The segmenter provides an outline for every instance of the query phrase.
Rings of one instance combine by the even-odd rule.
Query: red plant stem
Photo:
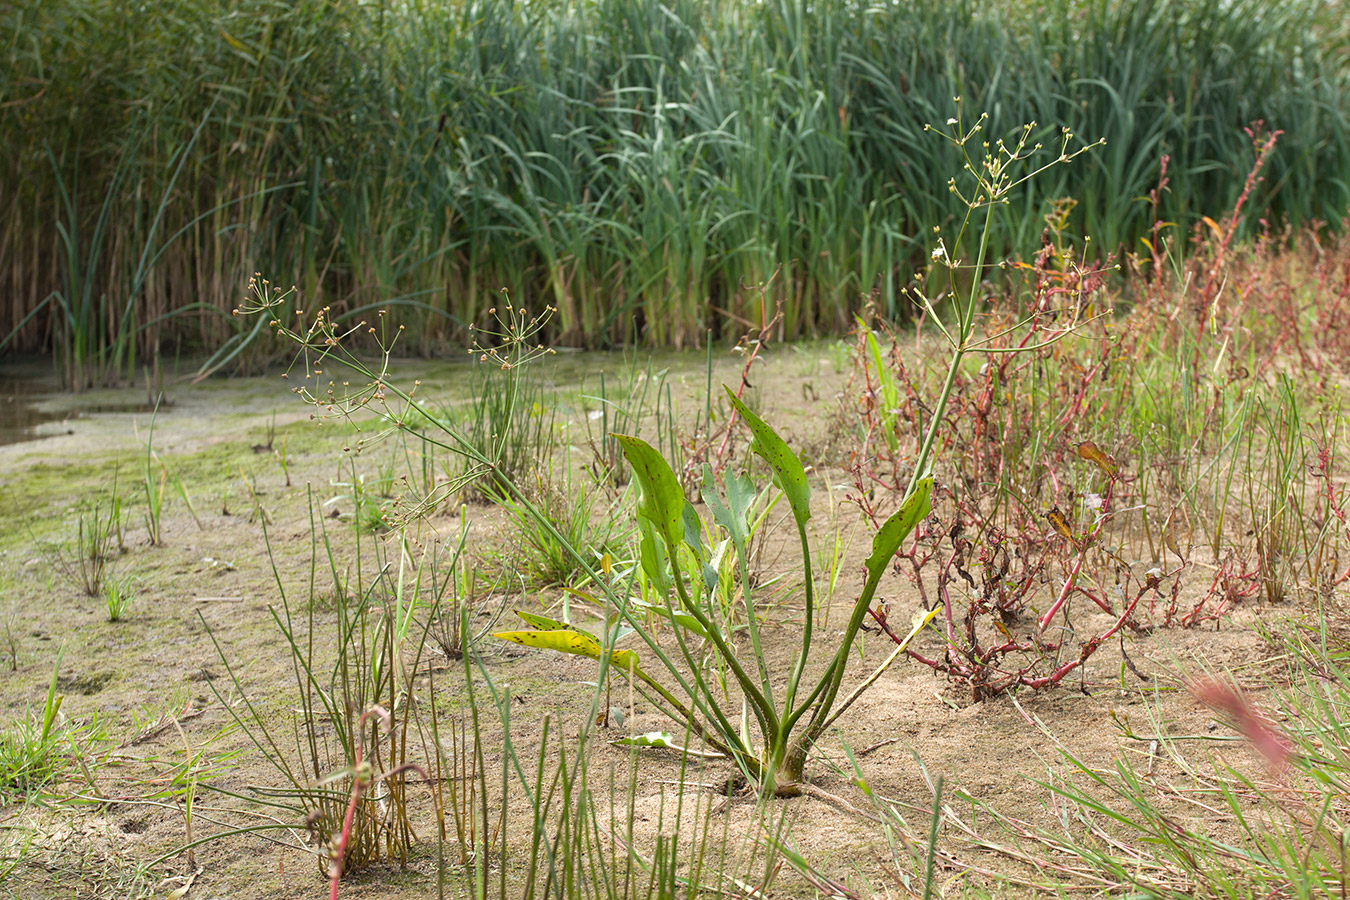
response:
[[[767,281],[761,290],[761,324],[758,336],[752,339],[747,334],[743,341],[748,340],[750,347],[741,375],[740,383],[735,393],[738,400],[743,398],[743,392],[750,383],[748,379],[750,371],[764,345],[771,339],[770,334],[781,318],[781,310],[775,307],[774,314],[770,317],[764,295],[768,285]],[[728,423],[714,458],[717,462],[725,460],[734,425],[738,418],[738,413],[733,408],[728,419]],[[721,467],[717,467],[720,474]]]
[[[1101,635],[1093,638],[1083,644],[1078,658],[1062,665],[1049,674],[1038,679],[1018,678],[1025,687],[1037,689],[1059,681],[1076,668],[1083,664],[1104,642],[1114,636],[1130,619],[1135,609],[1142,598],[1144,591],[1140,590],[1136,595],[1111,628]]]
[[[1072,594],[1085,561],[1087,552],[1092,543],[1102,534],[1111,510],[1116,484],[1119,479],[1118,471],[1111,474],[1104,492],[1098,520],[1094,528],[1077,542],[1079,551],[1077,560],[1060,594],[1052,606],[1038,622],[1037,635],[1043,633],[1059,610]],[[1076,589],[1088,597],[1106,613],[1115,614],[1110,604],[1095,594],[1082,588]]]
[[[362,743],[358,740],[352,790],[344,817],[342,830],[330,864],[330,900],[338,900],[342,866],[354,818],[354,813],[362,791],[363,781],[360,772],[362,761]]]
[[[1257,121],[1245,129],[1252,142],[1255,153],[1254,163],[1248,173],[1242,190],[1234,206],[1226,228],[1221,231],[1215,226],[1218,239],[1214,258],[1201,291],[1197,308],[1196,343],[1192,361],[1193,371],[1199,371],[1200,345],[1204,335],[1206,322],[1213,313],[1221,288],[1221,277],[1229,248],[1240,221],[1240,212],[1255,186],[1262,180],[1260,173],[1283,131],[1265,132],[1263,122]]]
[[[947,638],[950,647],[958,647],[954,622],[952,614],[952,604],[947,585],[948,578],[939,578],[939,596],[944,608]],[[960,548],[954,550],[951,556],[947,560],[943,567],[943,573],[948,572],[960,553]]]
[[[1145,593],[1152,589],[1156,594],[1157,581],[1151,581],[1138,591],[1109,630],[1083,643],[1078,657],[1063,664],[1044,676],[1034,677],[1029,674],[1031,667],[1009,673],[999,682],[985,682],[983,689],[986,696],[993,696],[1018,683],[1035,691],[1057,683],[1080,666],[1123,627],[1130,622],[1133,614]],[[972,681],[978,671],[986,670],[988,660],[1005,652],[1031,649],[1030,645],[1022,645],[1011,639],[1004,645],[992,649],[984,654],[979,670],[954,662],[945,663],[927,657],[909,647],[905,648],[906,656],[936,671],[944,671],[955,678]],[[902,639],[891,630],[884,616],[869,610],[873,618],[885,633],[898,645]]]
[[[337,846],[333,850],[330,865],[330,900],[338,900],[340,879],[344,860],[354,819],[354,813],[365,785],[366,773],[363,766],[364,750],[364,727],[367,719],[372,715],[379,716],[392,730],[392,721],[388,713],[381,707],[376,705],[362,713],[358,720],[354,763],[352,771],[353,785]]]
[[[1330,514],[1337,518],[1344,529],[1346,538],[1350,541],[1350,522],[1347,515],[1345,504],[1339,501],[1333,481],[1331,469],[1331,448],[1323,445],[1318,454],[1318,466],[1319,474],[1326,486],[1326,498],[1327,508]],[[1350,566],[1343,573],[1333,579],[1332,586],[1336,587],[1350,579]],[[1347,274],[1350,278],[1350,264],[1347,264]]]
[[[1085,562],[1086,556],[1086,544],[1079,552],[1077,558],[1060,594],[1050,608],[1038,622],[1037,634],[1043,633],[1062,606],[1072,594],[1074,586]]]

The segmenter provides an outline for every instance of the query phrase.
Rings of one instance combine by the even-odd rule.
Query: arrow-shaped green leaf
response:
[[[668,556],[665,550],[665,545],[656,535],[654,525],[646,518],[638,518],[639,540],[639,557],[641,566],[648,579],[662,598],[668,596],[671,586],[667,572]]]
[[[872,553],[864,562],[872,579],[879,579],[902,543],[931,510],[931,495],[933,480],[931,475],[920,480],[897,512],[886,521],[874,536]]]
[[[634,602],[634,606],[666,619],[703,639],[708,639],[709,635],[695,617],[686,613],[677,612],[667,607],[650,604],[640,604]]]
[[[613,433],[638,480],[642,494],[637,513],[653,523],[657,532],[669,547],[676,547],[686,538],[686,524],[685,507],[688,505],[677,477],[661,454],[640,438]]]
[[[745,406],[728,387],[724,387],[732,404],[752,430],[751,450],[767,462],[787,499],[799,528],[803,528],[810,517],[810,489],[803,465],[795,454],[775,431]]]
[[[753,482],[746,476],[728,472],[724,477],[727,495],[725,503],[718,491],[712,467],[705,464],[701,496],[711,512],[716,523],[726,530],[736,547],[743,552],[750,533],[748,514],[755,497]]]

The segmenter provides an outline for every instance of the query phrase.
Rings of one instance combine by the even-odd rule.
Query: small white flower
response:
[[[957,119],[953,117],[948,119],[946,124],[950,126],[951,125],[957,125]]]

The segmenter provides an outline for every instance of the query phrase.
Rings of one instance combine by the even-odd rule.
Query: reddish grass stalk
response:
[[[1241,211],[1253,190],[1264,178],[1259,175],[1283,131],[1266,132],[1264,122],[1259,120],[1244,129],[1251,140],[1255,151],[1255,159],[1248,173],[1242,190],[1231,212],[1226,228],[1222,228],[1207,216],[1204,220],[1218,238],[1214,256],[1196,305],[1196,345],[1193,356],[1193,371],[1199,371],[1200,349],[1207,321],[1214,317],[1224,281],[1222,276],[1229,249],[1239,224]]]
[[[331,852],[329,867],[330,885],[330,900],[338,900],[340,879],[342,875],[344,858],[349,843],[357,807],[363,793],[367,787],[410,770],[421,772],[427,778],[421,767],[410,763],[402,765],[390,771],[376,775],[372,767],[364,758],[364,729],[367,718],[377,716],[386,733],[393,730],[393,718],[382,706],[374,705],[363,713],[358,721],[356,748],[352,774],[353,784],[337,844]]]
[[[749,377],[752,368],[784,319],[782,308],[775,303],[771,316],[766,295],[769,286],[779,273],[781,266],[765,284],[759,286],[761,297],[761,322],[757,329],[745,333],[738,341],[735,350],[746,354],[735,396],[743,401],[746,387],[752,387]],[[699,446],[699,434],[689,440],[692,450],[685,463],[681,476],[682,484],[688,489],[699,481],[700,463],[710,462],[714,472],[720,476],[730,460],[730,444],[735,424],[740,417],[733,407],[721,429],[721,438],[715,450],[711,446],[718,438],[708,422],[709,432]]]
[[[1079,550],[1073,567],[1059,595],[1051,606],[1038,622],[1037,635],[1043,633],[1058,612],[1072,594],[1078,577],[1086,560],[1085,548]]]
[[[1216,679],[1208,679],[1190,683],[1189,688],[1196,698],[1213,709],[1226,715],[1235,727],[1262,756],[1275,774],[1282,773],[1292,753],[1292,745],[1268,717],[1253,705],[1241,691],[1230,683]]]

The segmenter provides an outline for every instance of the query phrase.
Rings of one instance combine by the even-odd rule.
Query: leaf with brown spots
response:
[[[1093,441],[1082,441],[1077,446],[1077,451],[1079,456],[1094,463],[1109,477],[1113,477],[1118,469],[1116,462],[1112,457],[1104,452]]]
[[[1065,538],[1072,542],[1077,543],[1067,518],[1056,506],[1046,513],[1046,517],[1056,532]]]

